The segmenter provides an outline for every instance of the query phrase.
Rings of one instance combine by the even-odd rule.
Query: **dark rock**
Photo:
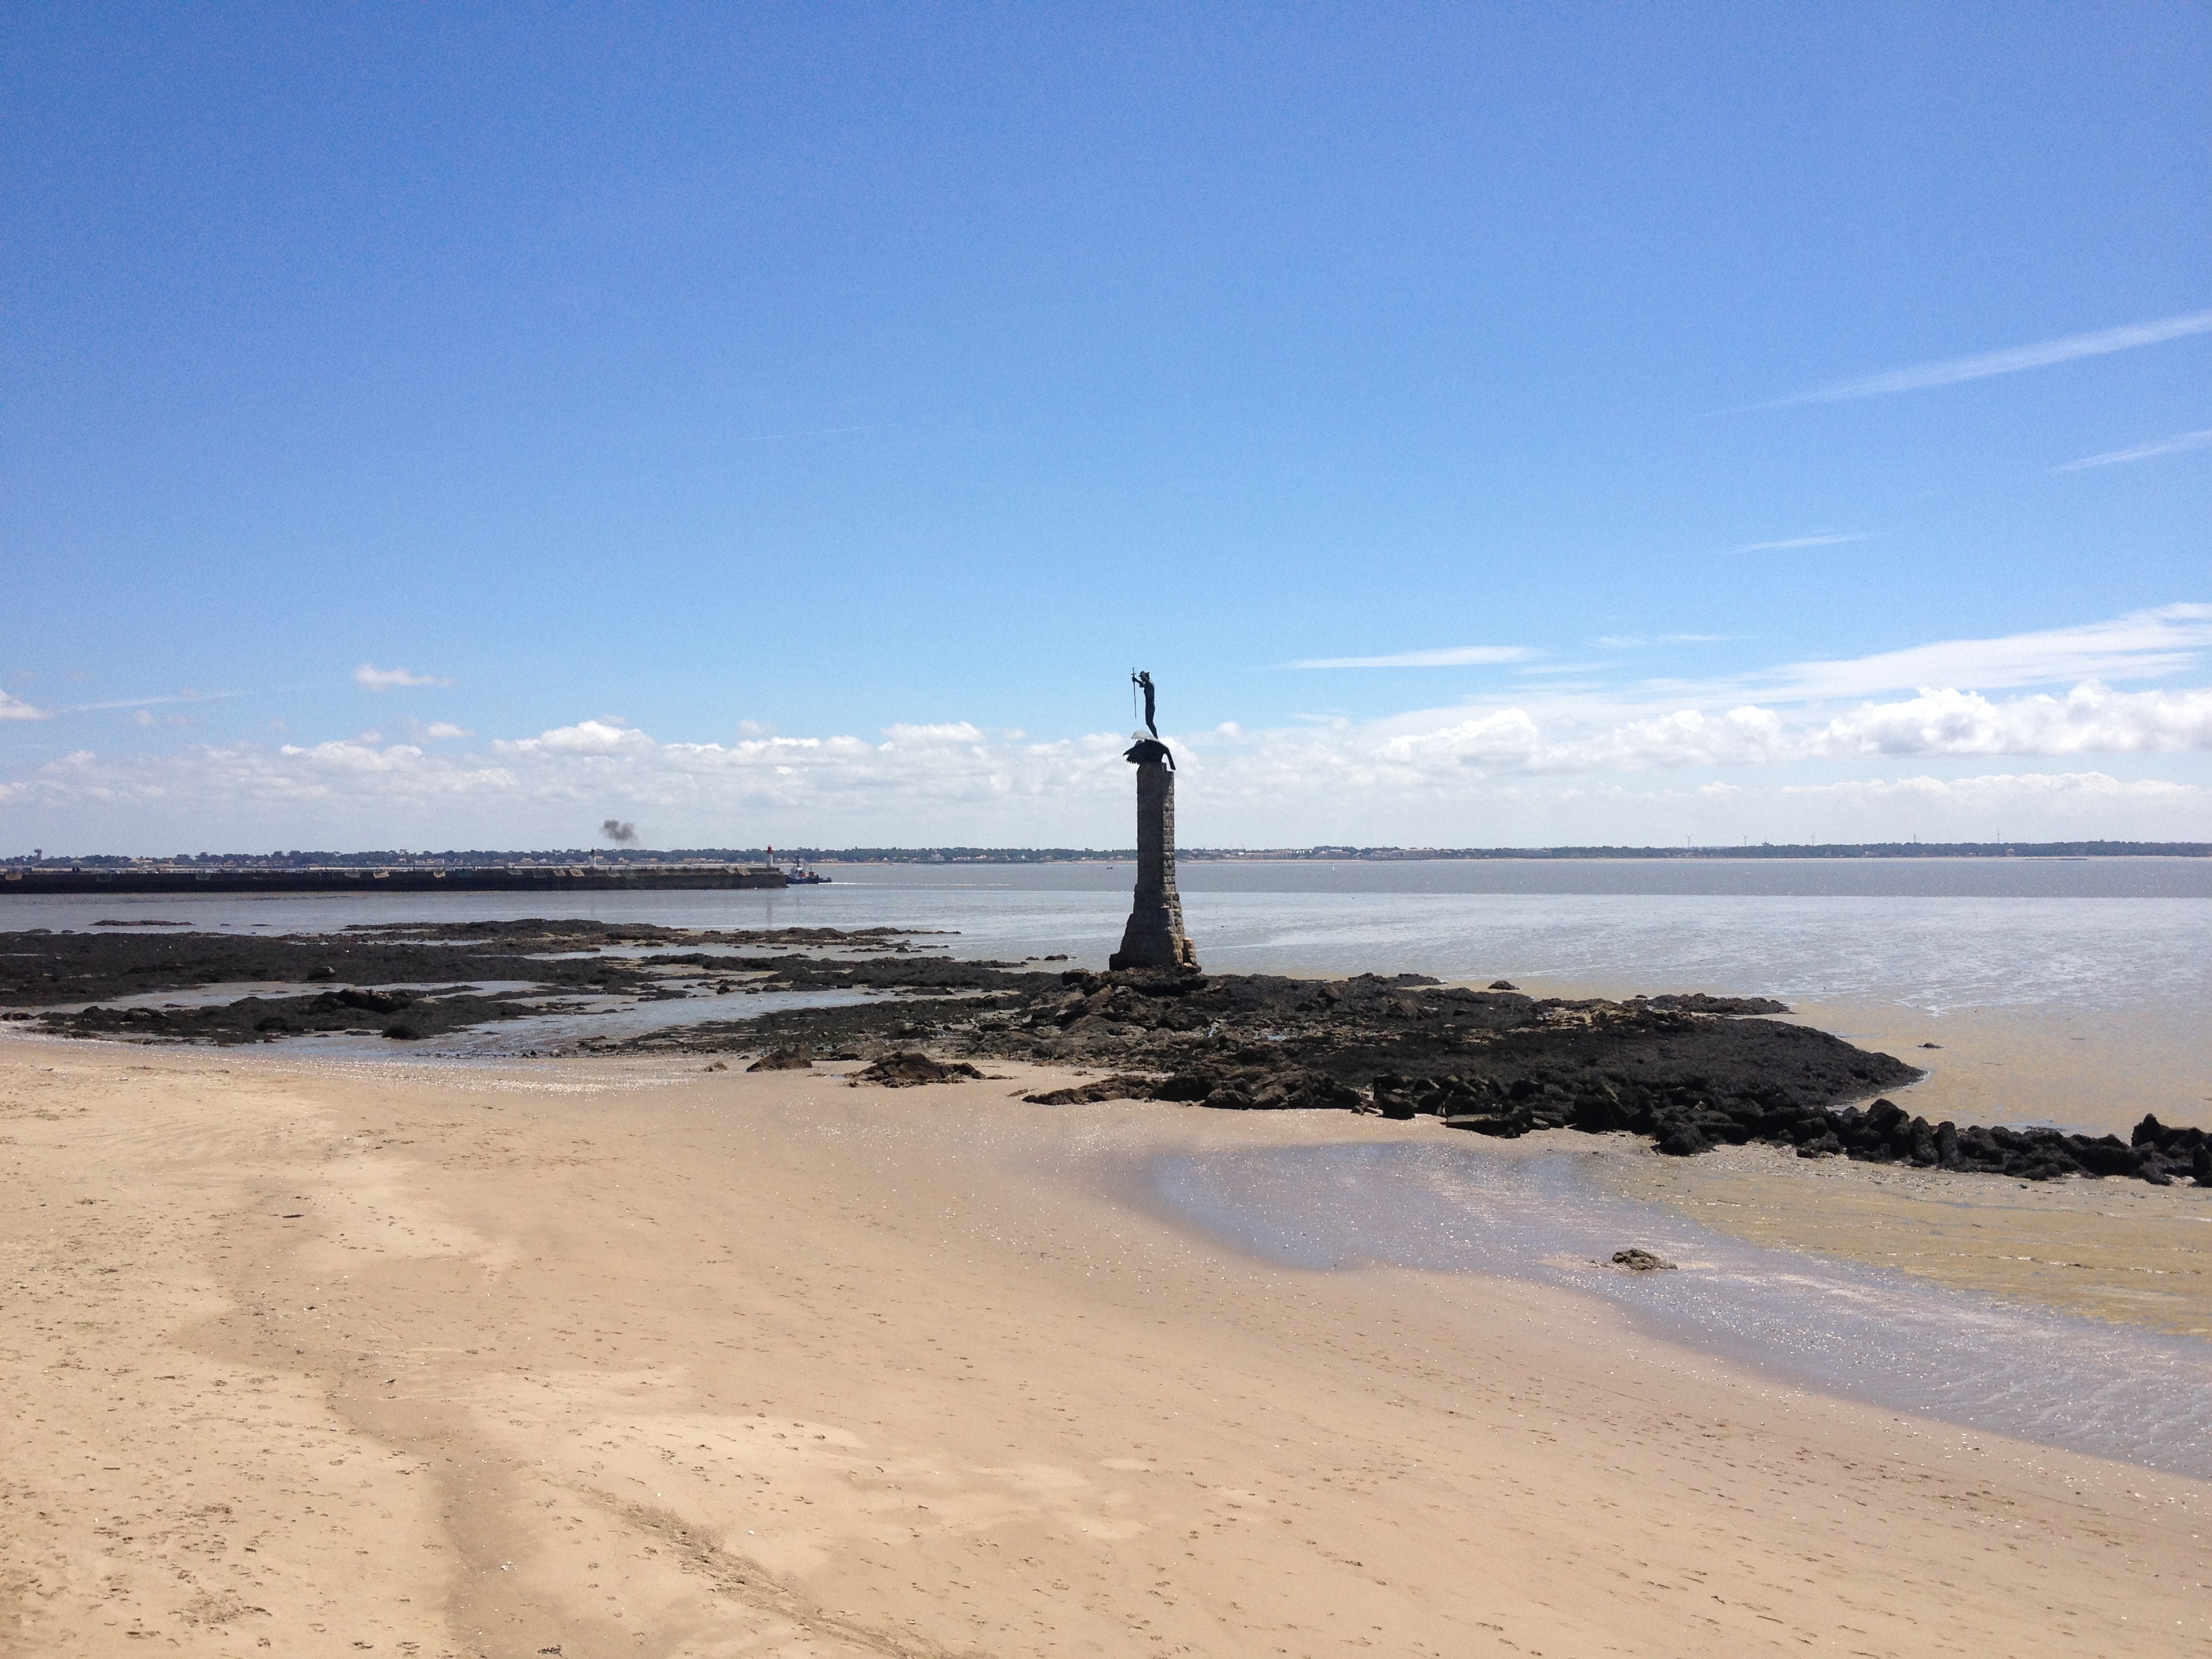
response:
[[[1214,1086],[1213,1079],[1203,1074],[1193,1073],[1173,1076],[1154,1085],[1152,1098],[1161,1101],[1193,1103],[1205,1100]]]
[[[1784,1004],[1694,994],[1613,1000],[1534,998],[1512,989],[1446,987],[1427,975],[1364,974],[1333,981],[1167,971],[1055,972],[915,953],[886,929],[672,930],[643,924],[541,920],[374,925],[328,935],[269,938],[154,931],[0,933],[0,1019],[32,1020],[58,1034],[142,1041],[273,1042],[313,1031],[404,1030],[417,1038],[538,1013],[550,992],[683,995],[668,970],[690,969],[695,984],[867,993],[866,999],[741,1019],[716,1018],[584,1046],[595,1052],[759,1054],[765,1047],[848,1060],[928,1045],[955,1058],[993,1056],[1088,1066],[1117,1079],[1154,1079],[1152,1097],[1240,1109],[1324,1107],[1417,1117],[1501,1137],[1558,1128],[1643,1134],[1676,1155],[1756,1140],[1821,1155],[2040,1179],[2096,1173],[2212,1184],[2206,1133],[2144,1118],[2128,1145],[2047,1129],[1927,1123],[1888,1100],[1845,1105],[1917,1079],[1917,1068],[1820,1031],[1764,1018]],[[186,1007],[110,1006],[117,1000],[241,979],[313,983],[311,993]],[[529,992],[487,996],[446,978],[526,982]],[[632,945],[653,947],[652,961],[604,953]]]
[[[1443,1115],[1442,1121],[1446,1127],[1466,1130],[1495,1138],[1515,1139],[1528,1133],[1537,1126],[1534,1115],[1525,1108],[1507,1106],[1500,1109],[1470,1112],[1452,1112]]]
[[[1768,998],[1717,997],[1699,992],[1635,998],[1632,1000],[1650,1010],[1723,1016],[1762,1015],[1790,1012],[1787,1004]]]
[[[1641,1247],[1630,1247],[1616,1251],[1610,1259],[1610,1263],[1639,1273],[1659,1270],[1675,1270],[1678,1265]]]
[[[1127,1074],[1115,1074],[1085,1084],[1022,1097],[1025,1103],[1047,1105],[1088,1104],[1121,1099],[1141,1101],[1156,1099],[1161,1085],[1158,1079]]]
[[[1365,1103],[1356,1090],[1324,1073],[1297,1067],[1247,1067],[1223,1076],[1200,1103],[1217,1109],[1357,1109]]]
[[[1383,1117],[1401,1121],[1409,1120],[1420,1110],[1424,1097],[1433,1097],[1437,1090],[1430,1079],[1410,1080],[1390,1072],[1376,1076],[1370,1089],[1374,1110]]]
[[[1487,988],[1492,991],[1501,991],[1507,992],[1515,991],[1519,988],[1509,981],[1501,979],[1492,983]]]
[[[745,1066],[747,1073],[808,1069],[813,1063],[811,1056],[805,1049],[794,1047],[778,1047],[762,1054]]]
[[[851,1079],[854,1085],[867,1084],[888,1087],[904,1087],[981,1079],[983,1074],[973,1065],[962,1061],[944,1062],[918,1050],[902,1050],[884,1056]]]
[[[2090,1174],[2100,1176],[2133,1176],[2140,1173],[2144,1161],[2141,1150],[2120,1142],[2116,1136],[2107,1135],[2093,1139],[2084,1137],[2071,1137],[2070,1154],[2074,1161]]]
[[[410,1006],[415,999],[404,993],[349,988],[335,993],[337,1001],[346,1007],[382,1014],[396,1013]]]

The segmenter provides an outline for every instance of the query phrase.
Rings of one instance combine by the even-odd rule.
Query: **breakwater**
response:
[[[172,867],[13,870],[0,876],[0,896],[248,893],[413,893],[672,890],[775,890],[787,885],[784,872],[773,866],[707,864],[648,866],[580,864],[560,866],[411,866],[197,869]]]

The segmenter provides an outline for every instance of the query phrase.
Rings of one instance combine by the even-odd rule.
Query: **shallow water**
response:
[[[2050,860],[1773,860],[1187,863],[1179,872],[1187,919],[1204,963],[1217,969],[1312,974],[1411,971],[1486,982],[1501,976],[1539,994],[1619,994],[1689,990],[1776,996],[1811,1008],[1826,1029],[1903,1054],[1930,1037],[1945,1049],[1911,1056],[1963,1077],[1967,1040],[2008,1063],[1982,1066],[1949,1111],[1994,1121],[2052,1121],[2098,1132],[2125,1127],[2147,1109],[2181,1122],[2212,1119],[2212,1088],[2197,1032],[2212,998],[2212,859]],[[100,918],[171,918],[204,929],[331,932],[356,922],[566,917],[704,927],[897,927],[940,932],[919,943],[964,956],[1015,959],[1065,954],[1071,966],[1103,967],[1125,920],[1133,869],[1123,865],[835,866],[830,884],[781,890],[514,896],[176,896],[0,898],[0,927],[91,928]],[[1978,1017],[1983,1029],[1957,1036],[1926,1024]]]
[[[1502,976],[1622,990],[1692,989],[1894,1001],[1919,1008],[2066,1004],[2114,1010],[2212,1005],[2212,859],[2055,860],[1436,861],[1395,864],[1188,864],[1178,872],[1188,921],[1205,961],[1223,969],[1312,973],[1416,970],[1447,978]],[[1133,873],[1128,865],[843,866],[830,885],[763,892],[477,896],[173,896],[0,898],[0,927],[90,929],[98,918],[161,916],[203,928],[319,933],[364,922],[558,916],[713,927],[887,926],[951,931],[957,954],[1018,957],[1066,952],[1074,965],[1100,967],[1118,942]]]
[[[287,1053],[415,1060],[465,1058],[489,1059],[567,1052],[587,1039],[621,1039],[701,1023],[743,1020],[786,1010],[849,1006],[890,994],[881,991],[829,989],[808,991],[738,991],[647,999],[555,990],[525,1000],[522,1006],[550,1010],[417,1041],[387,1039],[379,1032],[309,1032],[282,1039]],[[288,982],[233,982],[170,992],[151,992],[105,999],[98,1003],[40,1005],[40,1012],[71,1012],[95,1006],[111,1009],[194,1007],[222,1004],[251,996],[274,999],[313,994],[315,988]],[[475,981],[457,987],[493,997],[538,990],[536,981]],[[456,985],[392,981],[362,985],[359,988],[422,994],[456,989]],[[10,1035],[39,1036],[37,1030],[23,1030]]]
[[[285,1039],[282,1047],[286,1054],[420,1061],[465,1058],[480,1060],[568,1053],[585,1040],[623,1040],[683,1025],[745,1019],[786,1010],[847,1006],[878,999],[886,994],[871,991],[819,990],[747,993],[649,1000],[566,994],[548,995],[545,1001],[558,1004],[558,1012],[495,1022],[428,1039],[409,1042],[347,1033],[308,1034]]]
[[[1831,1393],[2024,1439],[2212,1479],[2212,1344],[2080,1320],[1930,1285],[1897,1273],[1769,1249],[1728,1238],[1669,1212],[1596,1190],[1577,1169],[1589,1154],[1487,1155],[1480,1146],[1429,1143],[1271,1148],[1166,1157],[1151,1170],[1152,1190],[1171,1213],[1268,1261],[1322,1272],[1371,1264],[1510,1276],[1571,1286],[1618,1304],[1653,1334],[1750,1364]],[[1614,1251],[1635,1244],[1679,1263],[1679,1271],[1634,1273],[1605,1265]]]

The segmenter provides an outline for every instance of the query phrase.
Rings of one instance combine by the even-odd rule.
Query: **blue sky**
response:
[[[1395,8],[8,9],[0,199],[1,849],[580,843],[611,813],[660,844],[1127,842],[1127,672],[1151,667],[1182,751],[1186,840],[1253,845],[2091,834],[2212,838],[2212,10],[1908,7]]]

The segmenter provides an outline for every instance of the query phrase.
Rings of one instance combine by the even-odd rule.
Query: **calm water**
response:
[[[2203,1478],[2212,1477],[2212,1344],[2077,1320],[1926,1284],[1896,1273],[1768,1249],[1730,1239],[1666,1211],[1595,1191],[1577,1176],[1574,1153],[1513,1158],[1462,1146],[1404,1144],[1275,1148],[1164,1159],[1153,1171],[1153,1191],[1170,1212],[1266,1259],[1325,1270],[1370,1263],[1515,1276],[1571,1286],[1621,1305],[1653,1334],[1831,1392],[1966,1425]],[[1599,1264],[1630,1244],[1652,1249],[1679,1264],[1679,1271],[1633,1273]]]
[[[2192,1025],[2212,1006],[2212,859],[2052,860],[1447,861],[1401,864],[1186,865],[1179,876],[1188,924],[1208,966],[1228,970],[1323,973],[1413,971],[1616,993],[1689,989],[1897,1006],[1940,1012],[1965,1007],[2055,1008],[2133,1013],[2160,1009]],[[527,895],[503,902],[475,896],[41,897],[0,899],[0,927],[88,928],[102,917],[166,916],[204,928],[325,931],[357,922],[550,915],[714,927],[890,925],[949,931],[957,954],[1007,957],[1066,953],[1074,965],[1100,967],[1118,942],[1133,872],[1128,866],[836,867],[832,884],[776,892]]]
[[[2212,1121],[2212,1070],[2203,1061],[2201,1032],[2212,1004],[2212,859],[2062,860],[1486,861],[1190,864],[1181,872],[1187,920],[1206,964],[1219,969],[1313,974],[1414,971],[1484,983],[1502,977],[1537,994],[1610,994],[1692,990],[1781,997],[1838,1035],[1928,1064],[1936,1074],[1920,1091],[1929,1116],[2124,1131],[2148,1109],[2174,1121]],[[1102,967],[1120,939],[1133,870],[1102,865],[836,867],[831,884],[773,892],[465,896],[176,896],[0,899],[0,927],[91,927],[100,920],[160,915],[198,927],[276,932],[333,930],[356,922],[551,915],[727,927],[893,925],[938,932],[934,944],[963,956],[1012,959],[1065,955],[1073,965]],[[574,1038],[577,1024],[539,1030],[520,1022],[456,1046],[511,1052]],[[726,999],[719,1007],[666,1002],[625,1017],[624,1029],[746,1012]]]

